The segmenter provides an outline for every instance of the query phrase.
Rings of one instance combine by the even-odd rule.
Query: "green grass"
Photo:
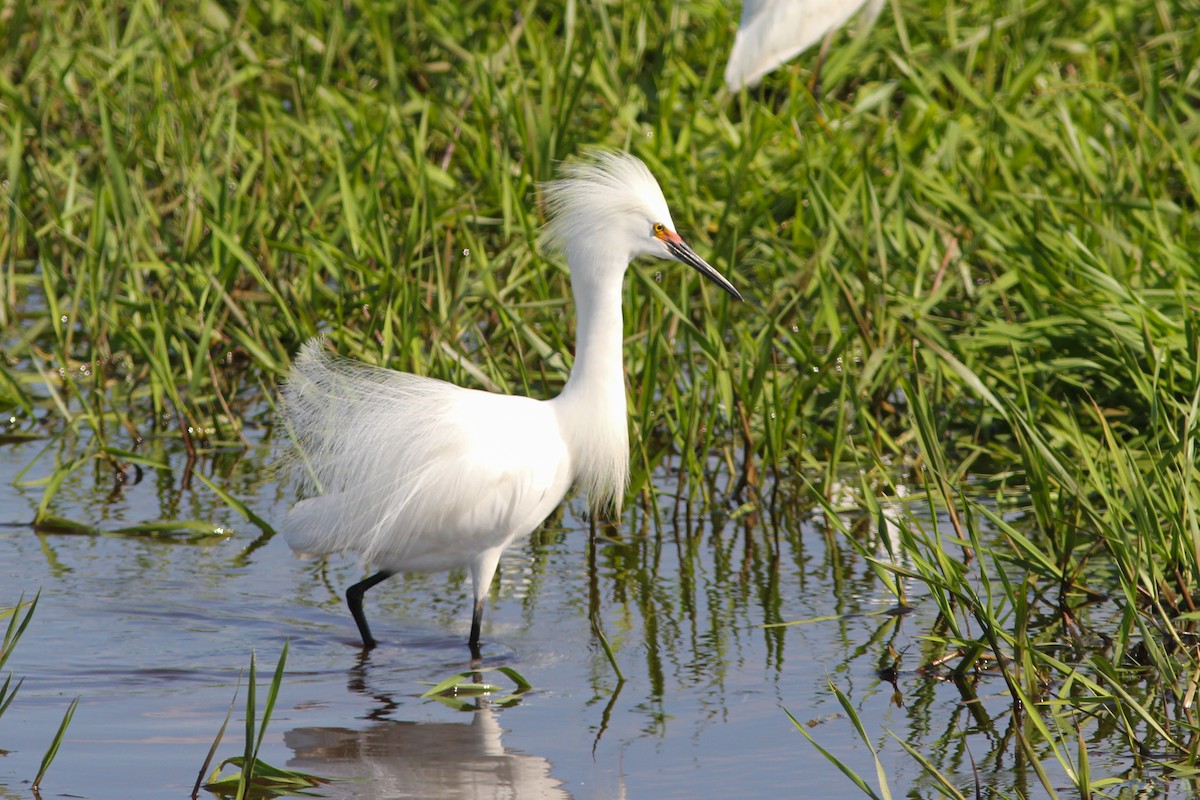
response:
[[[243,446],[242,431],[271,426],[271,392],[299,343],[325,331],[342,353],[479,387],[549,396],[563,385],[571,359],[572,327],[564,265],[538,248],[538,184],[587,144],[632,149],[661,177],[679,230],[750,298],[736,305],[672,264],[643,264],[631,271],[625,305],[635,493],[657,514],[650,474],[665,465],[680,473],[680,503],[737,501],[804,515],[830,502],[847,475],[861,471],[867,509],[897,481],[919,490],[956,524],[951,546],[923,520],[901,526],[912,565],[874,564],[885,585],[899,587],[898,570],[939,596],[944,626],[928,634],[960,675],[997,663],[1033,754],[1066,759],[1080,718],[1110,721],[1131,744],[1152,741],[1172,764],[1196,765],[1197,720],[1181,697],[1194,679],[1200,540],[1197,436],[1200,431],[1200,87],[1197,3],[891,3],[867,37],[836,39],[817,101],[806,92],[811,56],[769,78],[763,89],[731,97],[719,83],[736,16],[726,3],[382,3],[359,6],[243,0],[203,4],[5,2],[0,37],[0,199],[0,403],[12,435],[50,438],[39,521],[55,519],[57,488],[68,473],[94,463],[119,473],[165,437],[203,455]],[[1125,614],[1119,630],[1090,630],[1085,605],[1098,593],[1122,598]],[[1028,507],[1020,525],[973,496],[979,489]],[[981,540],[983,523],[1003,530],[1000,542]],[[1077,647],[1050,652],[1067,630]],[[254,522],[249,499],[227,498]]]
[[[256,702],[257,675],[255,653],[251,654],[246,696],[245,719],[245,733],[242,755],[228,758],[219,763],[206,781],[205,776],[223,738],[233,707],[232,703],[201,768],[191,795],[196,800],[202,787],[216,796],[242,800],[311,794],[312,790],[330,782],[326,779],[301,772],[275,767],[258,758],[283,680],[289,645],[285,642],[270,683],[260,719]],[[227,765],[236,768],[230,775],[223,775],[222,771]]]

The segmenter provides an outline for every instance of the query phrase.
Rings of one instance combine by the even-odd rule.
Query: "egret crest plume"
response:
[[[598,150],[590,152],[590,160],[569,162],[560,167],[561,179],[545,182],[542,187],[549,218],[543,233],[551,248],[561,250],[569,255],[574,250],[590,246],[596,241],[598,227],[605,222],[610,226],[627,217],[639,219],[647,214],[674,231],[674,226],[665,199],[657,181],[642,161],[622,153]]]

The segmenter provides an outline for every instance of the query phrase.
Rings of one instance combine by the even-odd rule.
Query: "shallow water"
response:
[[[366,610],[381,646],[364,657],[340,593],[364,573],[352,560],[302,561],[278,538],[265,537],[186,470],[176,442],[159,443],[170,466],[114,493],[109,467],[86,467],[74,472],[55,499],[55,513],[104,528],[167,518],[198,518],[229,530],[209,537],[37,533],[30,526],[42,488],[12,486],[18,474],[47,444],[37,441],[0,447],[0,556],[0,606],[42,591],[34,620],[6,667],[26,680],[0,727],[0,797],[32,797],[29,782],[71,698],[80,697],[78,710],[41,790],[45,796],[155,798],[187,796],[254,652],[261,685],[267,683],[285,640],[291,643],[287,672],[260,757],[273,764],[343,779],[320,790],[329,797],[530,798],[865,796],[797,732],[784,709],[800,720],[819,743],[874,784],[875,765],[828,686],[831,679],[849,696],[882,758],[894,793],[937,796],[917,765],[886,731],[909,740],[972,793],[976,782],[1037,796],[1036,781],[1012,770],[1014,742],[1005,743],[1007,708],[999,681],[977,687],[986,700],[969,713],[954,685],[917,674],[933,604],[916,596],[911,616],[888,615],[896,605],[859,554],[821,526],[821,517],[787,521],[777,538],[752,515],[733,523],[675,513],[675,500],[659,496],[659,524],[636,502],[619,528],[601,528],[593,540],[578,503],[570,503],[540,534],[507,554],[485,614],[483,664],[516,668],[535,688],[508,706],[495,697],[470,701],[471,712],[419,697],[429,684],[468,668],[469,582],[464,576],[396,577],[369,593]],[[275,525],[293,497],[269,475],[266,446],[242,456],[200,460],[195,469]],[[241,754],[244,686],[218,758]],[[592,629],[594,611],[627,680],[620,684]],[[54,463],[53,447],[22,479],[36,482]],[[944,753],[944,735],[967,729],[966,746]],[[902,653],[896,687],[878,673]],[[494,671],[483,677],[509,692],[509,679]],[[808,623],[765,629],[762,624],[795,620]],[[675,486],[675,478],[663,473],[655,485]]]

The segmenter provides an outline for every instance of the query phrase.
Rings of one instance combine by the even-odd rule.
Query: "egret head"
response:
[[[545,232],[551,243],[565,252],[575,278],[575,270],[617,268],[622,273],[629,262],[641,254],[676,260],[692,267],[740,301],[741,295],[723,276],[694,252],[676,232],[663,193],[656,180],[642,161],[630,154],[596,150],[587,161],[569,163],[560,170],[563,177],[543,185],[550,219]]]

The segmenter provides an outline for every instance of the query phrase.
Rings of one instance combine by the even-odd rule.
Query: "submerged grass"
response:
[[[653,473],[679,474],[676,515],[702,501],[786,529],[778,515],[823,513],[857,472],[867,510],[883,520],[875,495],[894,495],[900,479],[949,519],[952,535],[907,516],[891,560],[871,556],[875,572],[903,603],[908,580],[930,589],[942,612],[927,655],[960,682],[998,676],[1021,718],[1018,737],[1032,764],[1058,759],[1083,791],[1096,787],[1080,729],[1116,730],[1142,770],[1151,745],[1181,770],[1194,766],[1200,746],[1195,712],[1200,406],[1200,74],[1195,2],[892,4],[866,37],[835,40],[817,99],[806,90],[810,59],[776,73],[761,90],[730,96],[719,84],[735,13],[726,3],[329,3],[241,0],[184,7],[131,0],[7,2],[0,6],[0,161],[4,166],[0,269],[0,401],[12,437],[78,438],[78,448],[46,448],[37,523],[56,522],[56,492],[70,473],[98,463],[116,475],[163,466],[140,452],[167,436],[200,460],[244,447],[246,428],[270,426],[267,398],[302,340],[324,331],[343,354],[489,389],[551,395],[564,383],[571,359],[572,326],[564,266],[538,250],[538,184],[585,144],[632,149],[661,177],[680,230],[751,298],[736,306],[665,263],[632,269],[625,309],[636,503],[629,519],[662,514]],[[1118,630],[1092,628],[1086,609],[1100,596],[1118,597],[1124,612]],[[1023,519],[965,494],[967,487],[1026,498]],[[252,523],[270,532],[244,500],[224,495]]]
[[[421,699],[433,699],[451,708],[464,711],[476,711],[482,702],[491,708],[501,708],[519,704],[523,695],[533,688],[520,672],[510,667],[499,666],[495,667],[479,667],[455,674],[435,684],[420,695]],[[510,694],[503,695],[503,687],[483,681],[483,673],[497,671],[514,682],[514,688]]]

